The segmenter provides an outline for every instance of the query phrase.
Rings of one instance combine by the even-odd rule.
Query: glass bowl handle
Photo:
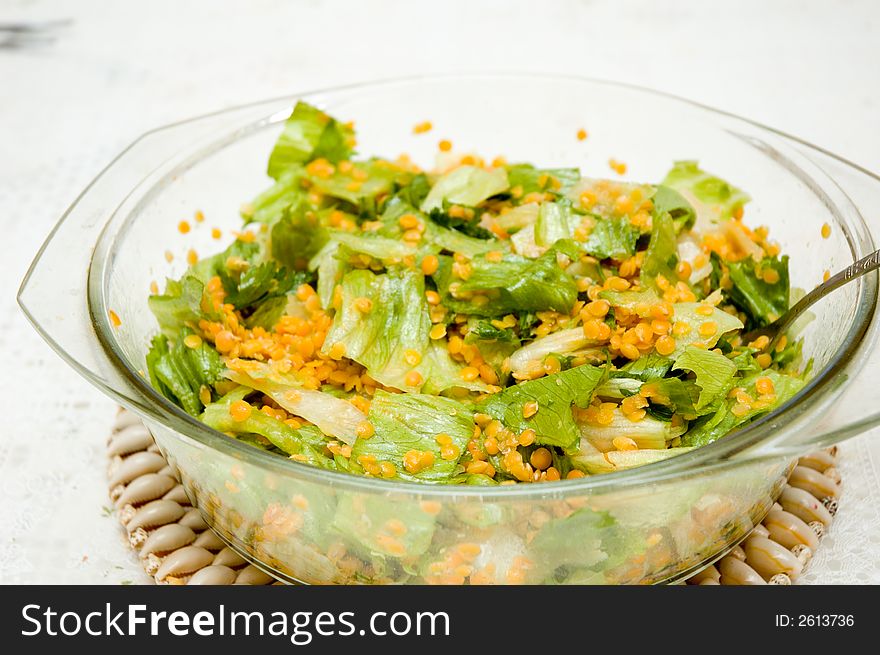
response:
[[[112,229],[110,220],[119,206],[153,171],[177,157],[190,146],[209,140],[222,130],[260,120],[273,121],[280,119],[269,113],[285,106],[277,100],[257,103],[181,122],[146,133],[115,158],[91,183],[70,206],[45,241],[31,265],[18,291],[18,303],[30,322],[54,350],[84,377],[122,404],[145,415],[156,416],[152,403],[145,401],[140,393],[111,367],[95,332],[88,302],[88,275],[95,247],[105,229]]]

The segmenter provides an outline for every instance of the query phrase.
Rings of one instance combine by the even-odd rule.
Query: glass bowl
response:
[[[746,222],[765,225],[791,259],[792,285],[807,289],[875,248],[862,214],[880,210],[880,181],[870,173],[804,142],[752,122],[663,94],[608,82],[543,75],[471,75],[398,80],[338,88],[259,102],[167,126],[144,135],[111,163],[68,210],[37,256],[20,290],[19,302],[36,328],[73,367],[119,402],[140,414],[210,525],[241,554],[283,580],[310,583],[644,583],[676,581],[723,554],[760,521],[780,491],[797,454],[850,437],[880,422],[871,401],[880,381],[875,351],[878,274],[865,275],[814,307],[815,320],[804,331],[804,354],[813,360],[811,380],[797,396],[775,412],[711,445],[647,467],[576,480],[508,487],[428,486],[363,478],[321,470],[257,450],[208,428],[153,391],[144,376],[144,357],[157,326],[146,305],[151,282],[182,275],[190,248],[203,255],[223,249],[210,235],[214,226],[227,235],[241,226],[238,207],[267,185],[264,163],[293,103],[302,98],[345,120],[356,120],[360,152],[393,157],[406,151],[421,165],[430,165],[440,138],[452,139],[457,150],[552,166],[576,166],[590,176],[607,176],[610,157],[628,163],[628,179],[658,181],[675,159],[692,159],[750,193]],[[186,235],[178,234],[177,225],[200,209],[207,218]],[[435,131],[417,137],[410,128],[420,121],[431,120]],[[590,131],[586,142],[574,137],[580,127]],[[820,237],[824,222],[832,227],[830,239]],[[117,327],[107,317],[111,309],[122,319]]]

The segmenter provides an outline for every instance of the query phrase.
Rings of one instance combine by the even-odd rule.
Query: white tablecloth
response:
[[[5,0],[0,4],[0,20],[71,19],[54,43],[23,49],[0,49],[0,217],[3,257],[0,279],[0,350],[5,372],[0,378],[0,578],[4,582],[111,583],[147,581],[107,510],[104,444],[115,406],[69,370],[25,323],[13,295],[36,249],[68,203],[115,154],[145,130],[175,120],[256,99],[336,84],[407,74],[476,70],[552,71],[619,80],[657,88],[738,113],[804,137],[873,170],[880,170],[880,86],[878,82],[880,4],[867,0],[824,2],[746,0],[735,2],[632,2],[553,0],[529,2],[379,0],[357,2],[254,0],[237,2],[153,0],[149,2]],[[845,489],[838,518],[813,563],[806,580],[817,582],[880,582],[880,532],[879,435],[868,435],[845,446],[842,465]]]

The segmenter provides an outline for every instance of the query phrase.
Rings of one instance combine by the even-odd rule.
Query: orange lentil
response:
[[[178,223],[178,230],[181,234],[185,234],[190,232],[191,227],[188,221],[183,220]]]
[[[450,140],[444,139],[438,142],[438,146],[439,150],[445,152],[449,152],[452,148],[452,144]]]
[[[576,136],[579,141],[583,141],[587,139],[588,134],[586,130],[582,128],[577,131]]]
[[[474,381],[479,377],[480,373],[478,368],[471,366],[466,366],[460,370],[459,375],[460,378],[465,381]]]
[[[718,329],[718,325],[713,321],[705,321],[699,326],[698,331],[701,336],[706,337],[710,337],[716,334]]]
[[[195,334],[189,334],[184,339],[184,345],[189,348],[192,349],[198,348],[202,343],[202,338]]]
[[[404,353],[404,361],[411,366],[417,366],[421,361],[422,357],[420,353],[416,350],[412,349],[407,349]]]
[[[430,121],[424,121],[415,125],[412,130],[414,134],[422,134],[428,132],[432,129],[433,125]]]
[[[353,307],[361,313],[368,313],[371,311],[373,303],[369,298],[363,297],[357,297],[353,302]]]
[[[413,387],[417,387],[421,385],[423,380],[422,375],[417,371],[414,370],[407,373],[405,377],[405,385]]]
[[[447,333],[447,329],[445,325],[441,323],[432,326],[429,333],[430,338],[435,340],[442,339]]]
[[[421,263],[421,268],[422,272],[426,275],[432,275],[438,270],[439,266],[439,260],[437,256],[433,255],[428,255],[424,257]]]
[[[775,388],[773,383],[771,379],[767,377],[761,377],[756,380],[756,390],[758,394],[763,395],[769,395],[775,393]]]
[[[596,300],[589,303],[585,306],[586,311],[592,316],[598,318],[602,318],[607,315],[607,314],[610,309],[610,304],[608,301],[600,299],[601,300]]]
[[[638,449],[638,445],[632,438],[623,436],[619,436],[612,439],[612,445],[619,451],[629,451]]]
[[[118,328],[121,324],[121,319],[115,311],[111,309],[108,313],[109,318],[114,328]]]
[[[625,343],[621,345],[620,350],[621,355],[631,360],[637,360],[641,355],[640,351],[636,347],[635,345]]]
[[[230,404],[229,413],[232,419],[236,422],[242,422],[248,419],[252,412],[252,406],[244,400],[236,400]]]
[[[686,280],[690,277],[692,273],[692,269],[691,264],[686,261],[680,261],[676,267],[676,273],[680,280]]]
[[[441,299],[437,292],[432,290],[428,290],[425,294],[426,295],[426,299],[429,305],[437,305],[440,303]]]
[[[151,294],[156,295],[160,294],[159,293],[159,289],[158,285],[156,281],[151,281],[150,286],[150,290]]]
[[[545,470],[552,464],[552,455],[547,448],[541,447],[532,452],[529,461],[534,468],[540,470]]]
[[[768,284],[775,284],[780,281],[780,276],[778,272],[772,268],[764,270],[761,277]]]
[[[830,237],[831,233],[831,227],[828,223],[824,223],[821,228],[821,234],[822,238],[827,239]]]
[[[762,353],[757,355],[755,359],[758,364],[763,368],[766,368],[770,366],[772,362],[772,357],[767,353]]]
[[[539,405],[537,401],[528,401],[523,404],[522,412],[523,418],[530,418],[536,414],[539,409]]]
[[[831,275],[830,271],[829,270],[825,270],[823,274],[823,282],[826,282],[830,279]]]
[[[675,350],[677,345],[675,340],[672,336],[664,335],[656,339],[655,348],[658,354],[665,356],[672,354]]]
[[[214,227],[211,231],[211,235],[213,239],[218,240],[222,237],[222,231],[218,228]]]
[[[714,311],[714,306],[707,304],[702,304],[696,308],[695,313],[699,315],[705,316],[709,316],[713,315]]]
[[[575,469],[572,470],[567,473],[566,479],[576,479],[585,477],[585,475],[582,471]]]
[[[194,266],[198,261],[198,257],[197,253],[194,249],[190,249],[187,253],[187,262],[190,266]]]
[[[356,431],[357,437],[363,439],[368,439],[375,434],[375,429],[373,425],[370,421],[363,421],[358,424]]]
[[[406,230],[413,229],[417,227],[421,224],[418,218],[411,214],[405,214],[401,216],[398,222],[401,228]]]
[[[535,430],[529,428],[525,430],[519,435],[517,440],[520,445],[524,446],[528,446],[533,444],[536,438],[536,434]]]

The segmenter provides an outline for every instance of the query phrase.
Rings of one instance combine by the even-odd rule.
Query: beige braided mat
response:
[[[175,472],[165,461],[148,430],[134,414],[121,409],[108,442],[110,495],[132,547],[137,551],[144,570],[160,584],[263,585],[275,583],[275,579],[246,561],[209,528],[197,508],[192,506]],[[780,496],[763,521],[744,540],[721,559],[688,579],[686,584],[713,585],[791,584],[802,574],[836,512],[840,488],[840,476],[835,466],[836,448],[814,452],[799,459]]]

